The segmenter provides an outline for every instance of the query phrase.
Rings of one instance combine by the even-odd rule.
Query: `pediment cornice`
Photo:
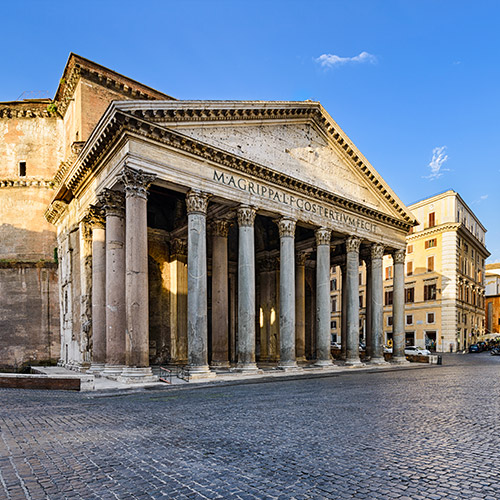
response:
[[[400,219],[390,215],[360,204],[257,163],[186,136],[177,130],[173,130],[134,115],[116,109],[110,111],[108,119],[96,129],[77,160],[62,180],[61,193],[66,189],[75,194],[91,174],[94,167],[113,145],[125,135],[147,138],[194,156],[261,179],[279,186],[285,187],[345,209],[407,231],[413,224],[413,219],[405,212]]]

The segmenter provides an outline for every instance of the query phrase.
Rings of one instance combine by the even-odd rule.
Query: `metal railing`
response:
[[[160,371],[159,380],[168,384],[172,384],[172,370],[161,366],[159,367]]]
[[[159,380],[168,384],[172,384],[172,379],[175,375],[178,378],[187,382],[189,382],[190,378],[189,370],[186,368],[181,366],[173,368],[168,368],[160,366],[159,369],[160,371],[159,376]]]

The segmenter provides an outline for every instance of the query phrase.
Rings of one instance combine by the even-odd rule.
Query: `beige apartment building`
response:
[[[463,350],[485,333],[485,294],[484,281],[485,259],[490,255],[485,246],[485,228],[457,192],[449,190],[408,206],[420,224],[412,228],[406,239],[407,244],[405,266],[405,345],[427,346],[438,351]],[[331,325],[332,341],[341,342],[342,320],[342,294],[341,271],[338,266],[332,268],[331,292],[332,312]],[[384,342],[390,344],[392,337],[393,264],[391,255],[384,255]],[[367,271],[365,262],[360,261],[359,281],[360,285],[359,303],[360,307],[360,339],[365,339],[367,320],[366,304],[367,300]]]

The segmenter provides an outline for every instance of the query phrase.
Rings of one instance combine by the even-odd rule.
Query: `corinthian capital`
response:
[[[376,243],[371,245],[371,259],[382,259],[384,255],[384,245]]]
[[[83,221],[89,225],[92,229],[97,228],[105,228],[105,214],[103,208],[100,206],[94,205],[90,205],[83,219]]]
[[[126,196],[137,196],[146,199],[147,197],[147,191],[151,183],[156,179],[156,175],[148,174],[141,170],[138,170],[125,166],[122,172],[118,176],[124,185]]]
[[[315,230],[316,244],[317,246],[322,245],[330,245],[331,237],[331,230],[324,228],[320,228]]]
[[[349,252],[359,252],[360,245],[361,241],[358,237],[353,236],[346,238],[346,251]]]
[[[208,206],[208,201],[210,197],[209,193],[202,192],[198,190],[190,190],[186,196],[186,201],[187,211],[188,215],[197,213],[206,215]]]
[[[255,207],[247,206],[240,206],[237,211],[238,223],[240,227],[252,227],[254,224],[256,213]]]
[[[124,202],[125,198],[123,193],[119,191],[115,191],[110,189],[104,189],[103,192],[98,195],[99,204],[101,205],[104,211],[106,216],[111,216],[124,217]]]
[[[294,237],[295,234],[296,220],[291,218],[284,217],[279,219],[278,223],[279,233],[280,238],[285,237]]]
[[[228,220],[224,219],[217,219],[213,221],[212,225],[213,235],[223,237],[227,238],[228,237],[229,229],[232,223]]]
[[[406,253],[404,249],[399,249],[395,251],[394,251],[392,255],[394,264],[404,264],[405,260],[405,253]]]
[[[310,255],[310,253],[302,251],[296,253],[296,265],[299,266],[304,266],[306,262]]]

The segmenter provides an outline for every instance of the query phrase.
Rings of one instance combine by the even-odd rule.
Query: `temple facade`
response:
[[[245,373],[258,373],[260,363],[271,363],[283,370],[296,370],[306,360],[320,367],[331,366],[330,343],[330,267],[340,266],[345,283],[343,344],[346,365],[359,366],[359,262],[364,260],[369,270],[369,327],[367,333],[370,363],[383,363],[383,256],[390,253],[394,260],[394,361],[404,362],[404,280],[405,238],[415,219],[318,102],[134,101],[111,103],[72,165],[64,174],[45,216],[57,228],[61,283],[61,318],[72,318],[67,308],[75,294],[91,296],[92,345],[89,370],[124,381],[147,380],[152,377],[151,364],[185,364],[192,377],[214,377],[217,370],[230,368]],[[75,342],[71,321],[61,323],[62,364],[78,366],[87,360],[77,358],[82,349]],[[77,266],[80,278],[77,282],[68,278]]]
[[[30,211],[31,249],[43,235],[43,258],[31,267],[47,270],[41,277],[50,281],[50,294],[30,310],[52,311],[49,359],[56,357],[61,365],[126,381],[151,380],[153,365],[185,365],[192,377],[212,377],[222,369],[256,374],[264,365],[296,371],[307,362],[321,368],[331,366],[331,270],[337,268],[342,281],[341,338],[345,364],[359,366],[360,303],[359,263],[366,266],[365,335],[370,363],[383,363],[384,307],[383,258],[389,254],[393,259],[393,361],[404,362],[404,265],[407,234],[417,221],[319,102],[180,101],[72,53],[53,101],[32,103],[6,103],[0,117],[9,120],[7,132],[16,144],[5,159],[9,172],[9,188],[37,189],[41,202]],[[44,159],[35,161],[15,119],[32,120],[36,115],[45,120],[39,128],[30,128],[34,144],[45,144]],[[18,212],[9,231],[28,223]],[[30,359],[20,337],[18,358]],[[18,323],[0,341],[13,342]],[[52,330],[58,320],[61,334]],[[30,315],[26,312],[25,325],[30,326]],[[20,298],[26,288],[19,285]],[[36,107],[37,114],[25,109]]]

